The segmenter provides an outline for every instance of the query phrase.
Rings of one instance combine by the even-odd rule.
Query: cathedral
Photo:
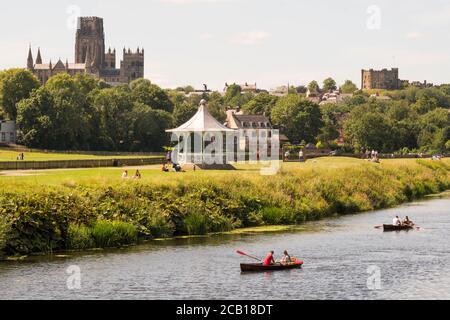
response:
[[[76,34],[75,51],[75,63],[64,62],[60,60],[53,64],[51,61],[47,64],[43,63],[40,48],[38,50],[35,62],[30,46],[28,56],[27,67],[39,80],[43,84],[47,82],[50,77],[60,73],[66,73],[73,75],[80,73],[87,73],[105,81],[112,86],[131,82],[136,79],[144,77],[144,49],[137,49],[136,53],[129,50],[123,49],[123,58],[120,62],[120,68],[116,68],[116,49],[106,51],[105,44],[105,38],[103,24],[103,19],[98,17],[79,17]]]

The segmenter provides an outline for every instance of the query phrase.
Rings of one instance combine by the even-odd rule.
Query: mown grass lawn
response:
[[[51,153],[29,152],[24,152],[24,161],[39,161],[62,160],[93,160],[108,159],[118,159],[141,158],[150,158],[154,156],[117,156],[103,156],[84,154],[65,154]],[[10,162],[17,161],[17,156],[22,152],[8,150],[4,149],[0,149],[0,162]]]

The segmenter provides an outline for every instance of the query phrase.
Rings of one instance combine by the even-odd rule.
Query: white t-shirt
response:
[[[393,225],[395,226],[400,225],[400,220],[398,218],[394,218],[393,221]]]

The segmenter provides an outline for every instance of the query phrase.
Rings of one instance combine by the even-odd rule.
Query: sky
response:
[[[427,81],[437,84],[450,82],[450,0],[368,0],[322,0],[318,1],[294,0],[105,0],[63,0],[57,1],[43,0],[35,1],[15,0],[3,2],[0,12],[0,69],[26,66],[28,47],[31,43],[34,56],[40,46],[44,62],[68,59],[74,61],[74,47],[77,16],[98,16],[104,18],[106,46],[118,49],[120,60],[123,47],[145,48],[145,77],[165,88],[190,85],[201,89],[204,82],[212,89],[222,90],[225,83],[256,83],[259,88],[271,89],[281,85],[304,85],[313,80],[322,81],[331,75],[340,85],[348,78],[360,86],[362,68],[376,69],[398,67],[401,79]]]

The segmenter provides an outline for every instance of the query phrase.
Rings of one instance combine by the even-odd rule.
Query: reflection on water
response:
[[[437,199],[405,205],[399,208],[348,216],[319,222],[305,231],[292,230],[279,233],[261,234],[236,234],[162,241],[153,241],[141,246],[117,250],[94,251],[50,258],[46,257],[20,262],[0,263],[0,298],[5,299],[81,299],[345,299],[450,299],[450,199]],[[288,249],[292,255],[305,261],[304,269],[274,272],[241,274],[239,263],[251,261],[234,253],[238,249],[262,257],[272,248],[279,257],[284,249]],[[396,214],[403,216],[408,215],[423,228],[419,231],[384,233],[373,226],[390,222]],[[81,290],[71,290],[67,288],[68,275],[65,270],[73,264],[81,268]],[[370,290],[367,285],[372,274],[367,272],[370,266],[378,267],[381,275],[381,290]]]

